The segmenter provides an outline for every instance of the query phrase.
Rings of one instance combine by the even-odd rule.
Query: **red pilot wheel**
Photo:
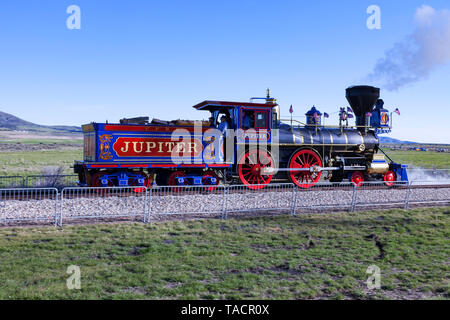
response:
[[[219,178],[216,173],[212,170],[209,170],[205,171],[202,177],[202,184],[205,185],[218,185],[219,183]],[[216,179],[216,183],[214,184],[209,183],[209,178],[214,178]],[[211,191],[217,188],[215,187],[209,187],[205,190]]]
[[[362,172],[360,171],[355,171],[351,176],[350,180],[354,185],[359,187],[360,186],[363,184],[364,180],[364,176]]]
[[[322,167],[322,163],[320,157],[317,153],[312,150],[307,149],[303,149],[298,151],[294,153],[289,162],[289,169],[302,169],[318,167]],[[321,171],[290,171],[289,176],[290,180],[298,186],[302,188],[309,188],[319,181],[321,175]]]
[[[273,177],[273,175],[263,171],[263,169],[269,168],[273,168],[273,164],[274,162],[271,156],[268,152],[264,150],[253,149],[242,155],[238,163],[238,171],[241,182],[249,188],[255,190],[264,188],[268,184],[269,184]]]
[[[148,176],[145,172],[141,171],[137,172],[133,172],[134,174],[138,174],[142,176],[144,179],[144,187],[148,188],[149,186],[150,181]],[[137,179],[133,179],[133,181],[129,184],[132,186],[136,186],[138,185],[138,181]],[[136,188],[132,190],[135,192],[143,192],[146,190],[143,188]]]
[[[395,172],[391,171],[389,171],[385,173],[383,178],[385,185],[389,187],[393,186],[395,182],[397,177]]]

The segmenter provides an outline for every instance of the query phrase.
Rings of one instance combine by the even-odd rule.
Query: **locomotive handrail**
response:
[[[373,128],[370,126],[362,126],[350,125],[346,126],[332,125],[310,124],[306,124],[300,121],[293,119],[280,119],[280,121],[295,122],[296,122],[300,125],[307,127],[324,128],[338,128],[336,129],[345,128],[362,128],[366,129]]]

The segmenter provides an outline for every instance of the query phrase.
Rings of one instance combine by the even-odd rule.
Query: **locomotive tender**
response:
[[[354,86],[346,89],[346,97],[355,115],[356,126],[348,126],[349,113],[341,108],[339,126],[326,126],[321,123],[322,113],[314,107],[306,113],[306,124],[291,119],[289,124],[280,120],[280,109],[274,98],[268,93],[264,103],[215,101],[203,101],[193,107],[197,110],[210,112],[210,121],[163,121],[154,119],[149,123],[147,118],[122,119],[119,124],[101,123],[91,123],[82,126],[84,134],[84,161],[75,161],[74,170],[79,176],[79,184],[83,186],[151,186],[155,177],[157,185],[214,185],[239,181],[251,189],[259,189],[273,181],[290,181],[302,188],[309,188],[319,181],[324,171],[328,174],[324,178],[334,183],[348,179],[358,186],[365,180],[384,181],[389,187],[396,181],[407,181],[406,165],[386,161],[384,152],[379,148],[378,134],[390,132],[391,126],[389,111],[383,108],[383,102],[379,97],[380,89],[369,86]],[[218,120],[225,115],[228,128],[223,132],[217,131]]]

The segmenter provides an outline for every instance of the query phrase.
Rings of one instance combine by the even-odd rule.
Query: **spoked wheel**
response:
[[[177,178],[182,177],[186,177],[186,173],[182,171],[175,171],[170,174],[168,178],[168,185],[170,186],[174,186],[178,185],[177,182]],[[173,188],[172,190],[176,192],[181,191],[182,188]],[[184,185],[186,185],[188,184],[186,180],[184,180]]]
[[[364,181],[364,176],[362,172],[360,171],[356,171],[352,174],[350,179],[353,184],[358,187],[362,185]]]
[[[318,154],[312,150],[307,149],[303,149],[298,151],[294,153],[289,162],[289,169],[304,169],[318,167],[322,167],[322,163],[320,158]],[[290,180],[298,186],[302,188],[309,188],[319,181],[321,175],[321,171],[290,171],[289,176]]]
[[[273,177],[273,174],[267,174],[267,172],[263,172],[263,169],[273,168],[274,161],[271,156],[267,151],[263,150],[253,149],[242,155],[238,163],[238,171],[241,182],[249,188],[255,190],[264,188],[268,184],[269,184]]]
[[[397,177],[395,172],[391,171],[389,171],[384,174],[383,178],[385,185],[389,187],[393,186],[395,182]]]
[[[216,173],[212,170],[208,170],[203,174],[202,179],[202,185],[214,185],[214,186],[205,188],[205,190],[210,191],[217,189],[214,187],[219,184],[219,178]],[[216,179],[216,183],[214,184],[208,183],[209,178],[214,178]]]
[[[134,174],[138,174],[142,176],[144,179],[144,183],[143,187],[134,188],[133,191],[134,192],[138,193],[143,192],[146,190],[144,189],[149,187],[150,181],[148,176],[145,172],[141,171],[137,172],[133,172]],[[129,179],[132,180],[129,184],[131,186],[138,186],[138,180],[136,179]],[[143,188],[144,187],[146,188]]]

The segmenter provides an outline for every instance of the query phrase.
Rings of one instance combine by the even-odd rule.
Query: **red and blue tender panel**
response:
[[[208,127],[194,126],[160,125],[132,125],[92,123],[87,125],[83,125],[84,137],[84,164],[88,168],[151,168],[180,167],[195,168],[202,167],[223,168],[230,167],[232,163],[225,163],[223,137],[217,134],[217,130]]]

